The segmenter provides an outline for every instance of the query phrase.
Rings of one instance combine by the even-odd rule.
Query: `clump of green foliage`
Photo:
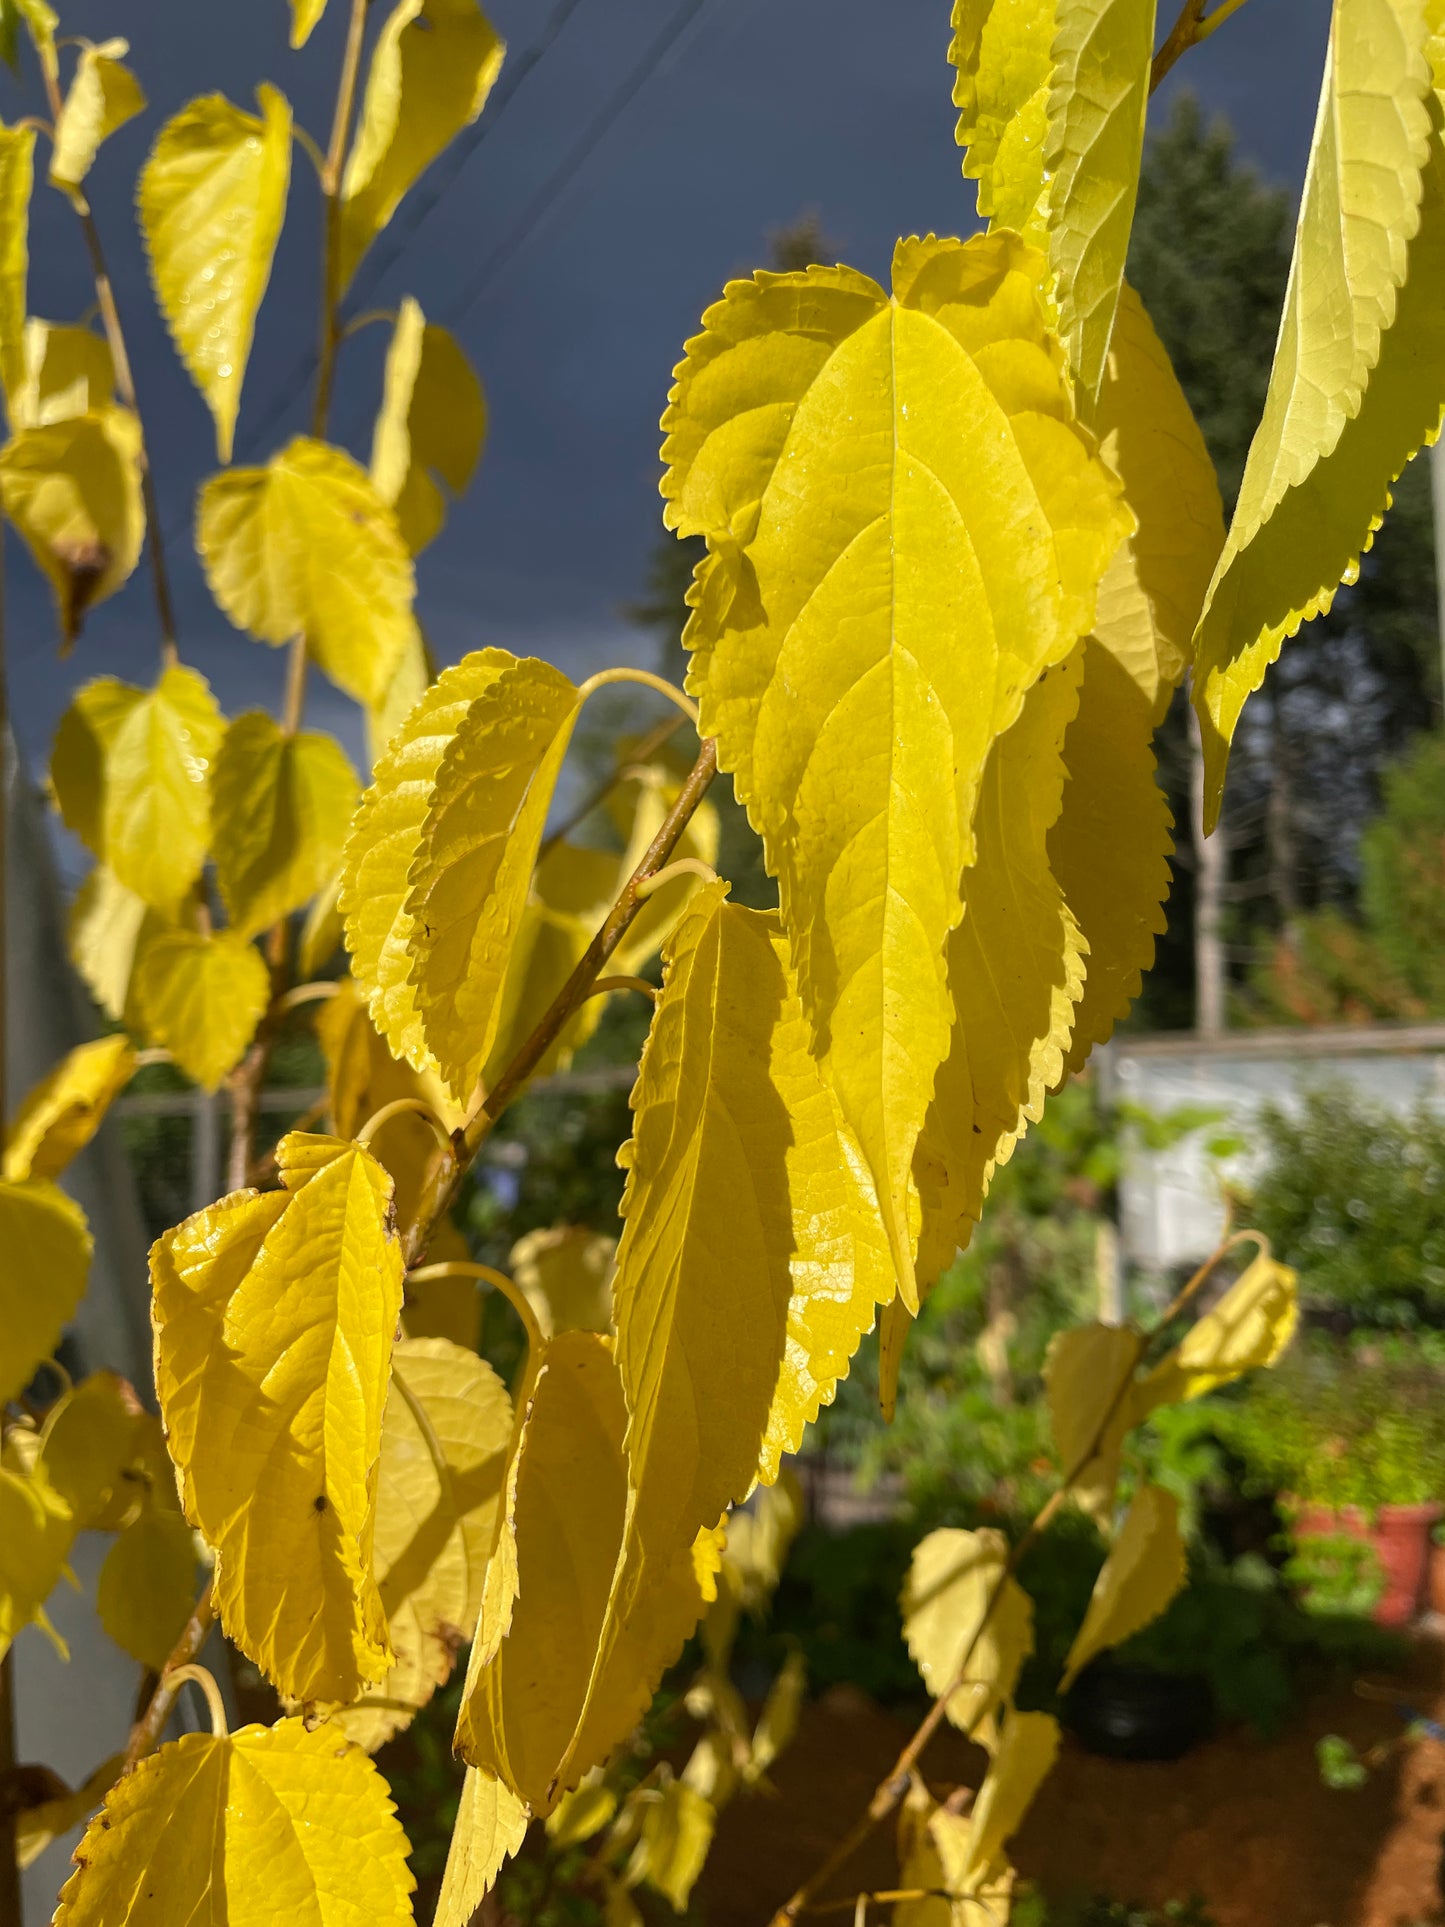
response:
[[[1344,1084],[1331,1082],[1309,1091],[1298,1114],[1268,1105],[1259,1119],[1259,1141],[1268,1147],[1268,1160],[1248,1200],[1253,1222],[1270,1239],[1276,1256],[1298,1270],[1305,1303],[1319,1314],[1339,1314],[1353,1324],[1395,1329],[1445,1322],[1445,1120],[1423,1103],[1404,1117],[1365,1101]]]

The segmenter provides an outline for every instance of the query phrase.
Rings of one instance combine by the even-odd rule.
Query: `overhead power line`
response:
[[[353,303],[373,289],[392,268],[503,116],[522,86],[551,49],[582,0],[558,0],[540,35],[502,74],[478,120],[455,141],[430,172],[425,183],[404,201],[401,212],[361,265],[351,293]],[[240,440],[248,452],[260,447],[301,397],[316,373],[318,354],[314,344],[301,352],[260,413],[245,425]]]
[[[479,300],[539,227],[583,166],[636,99],[684,33],[708,5],[710,0],[685,0],[681,9],[646,49],[639,61],[604,104],[551,174],[543,182],[497,247],[443,313],[451,326]]]

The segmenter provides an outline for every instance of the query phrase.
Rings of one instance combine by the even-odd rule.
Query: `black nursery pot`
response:
[[[1207,1736],[1214,1721],[1213,1697],[1208,1682],[1203,1677],[1170,1673],[1104,1656],[1088,1665],[1064,1700],[1064,1722],[1085,1750],[1102,1756],[1135,1761],[1176,1760]]]

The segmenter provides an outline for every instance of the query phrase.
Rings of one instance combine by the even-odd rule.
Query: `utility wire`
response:
[[[384,241],[364,259],[349,297],[353,306],[391,269],[505,113],[512,100],[555,43],[582,0],[558,0],[540,35],[502,75],[478,121],[463,133],[431,171],[425,188],[408,197],[402,214],[391,225]],[[247,425],[240,439],[248,452],[263,443],[304,393],[316,371],[318,355],[314,345],[303,351],[262,412]]]
[[[469,283],[465,285],[444,312],[446,321],[453,326],[485,293],[536,230],[580,170],[650,80],[687,29],[708,4],[710,0],[685,0],[685,4],[645,51],[641,59],[605,103],[570,150],[535,193],[514,224]]]

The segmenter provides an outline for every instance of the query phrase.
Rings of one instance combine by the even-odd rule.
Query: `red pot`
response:
[[[1379,1561],[1384,1581],[1384,1591],[1372,1614],[1376,1623],[1397,1629],[1412,1622],[1424,1605],[1426,1577],[1430,1562],[1432,1529],[1445,1513],[1445,1508],[1435,1502],[1411,1505],[1383,1505],[1371,1516],[1354,1507],[1301,1506],[1293,1515],[1293,1530],[1298,1539],[1318,1539],[1344,1535],[1370,1545]]]
[[[1438,1615],[1445,1616],[1445,1546],[1432,1543],[1429,1559],[1427,1597],[1431,1610]]]

